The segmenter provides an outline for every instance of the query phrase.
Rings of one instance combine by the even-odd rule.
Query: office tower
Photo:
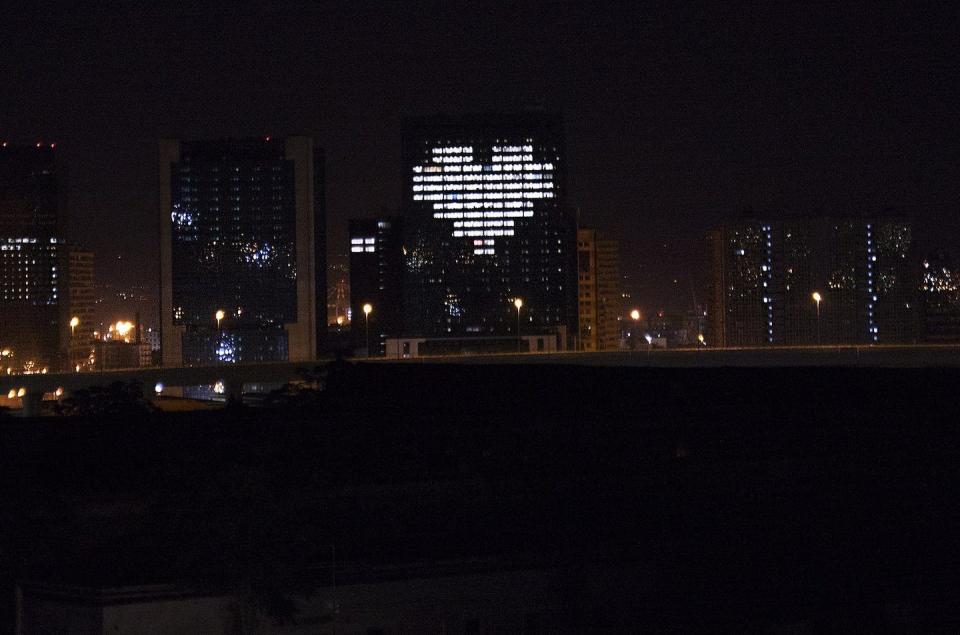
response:
[[[308,137],[203,141],[162,141],[160,145],[160,229],[162,358],[165,366],[286,360],[296,361],[314,359],[322,348],[326,329],[325,225],[322,153]]]
[[[919,314],[915,300],[917,273],[913,264],[911,223],[895,214],[875,217],[849,216],[791,217],[776,221],[745,218],[725,225],[707,235],[710,282],[708,345],[721,346],[913,343],[917,339]]]
[[[773,227],[764,221],[744,220],[707,233],[711,295],[708,309],[712,326],[706,341],[709,346],[757,346],[776,343],[775,318],[779,306],[775,287],[774,270]]]
[[[920,269],[913,242],[912,225],[906,218],[897,217],[877,218],[874,236],[876,244],[874,254],[875,298],[875,334],[881,342],[908,343],[918,343],[920,331],[921,309],[917,304],[918,287],[917,282],[920,278]]]
[[[622,301],[620,289],[619,244],[616,240],[603,239],[594,229],[580,229],[577,234],[578,298],[579,309],[580,351],[602,351],[617,350],[620,345],[619,321]]]
[[[55,144],[38,144],[26,146],[17,146],[4,142],[0,147],[0,237],[8,238],[21,237],[48,238],[62,236],[62,224],[64,220],[62,210],[62,168],[56,160]]]
[[[61,292],[59,267],[61,260],[61,247],[57,238],[5,237],[0,239],[0,325],[0,349],[9,351],[2,363],[4,368],[14,373],[39,371],[43,368],[53,369],[59,366],[61,341]]]
[[[93,332],[95,328],[94,252],[74,246],[64,248],[66,263],[63,269],[64,277],[61,318],[60,323],[64,329],[62,336],[65,343],[64,367],[68,369],[83,370],[91,368],[90,356],[94,348]]]
[[[350,247],[350,298],[351,330],[354,348],[368,350],[370,355],[384,355],[386,337],[398,335],[400,330],[403,257],[400,218],[390,217],[373,220],[350,220],[349,225]],[[364,305],[369,305],[371,310],[367,315],[364,311]]]
[[[565,160],[562,124],[559,116],[528,112],[507,115],[437,116],[406,119],[403,124],[403,194],[402,209],[405,256],[404,279],[404,334],[428,338],[517,337],[516,298],[522,299],[520,332],[527,334],[554,334],[565,346],[567,335],[576,333],[576,226],[564,207],[565,185]]]
[[[922,340],[927,343],[960,344],[960,278],[953,260],[946,253],[938,252],[925,259],[922,264],[920,284],[920,302],[922,313]]]
[[[61,212],[61,175],[52,144],[38,144],[31,146],[17,146],[4,142],[0,148],[0,326],[0,349],[6,353],[0,361],[4,372],[37,372],[45,368],[52,370],[59,366],[61,358],[61,313],[63,242],[60,234]]]

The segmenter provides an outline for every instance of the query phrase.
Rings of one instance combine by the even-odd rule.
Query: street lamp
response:
[[[523,305],[522,299],[518,297],[514,301],[514,305],[517,310],[517,349],[519,353],[521,349],[520,328],[520,312]]]
[[[225,317],[225,313],[222,309],[218,309],[215,314],[215,318],[217,322],[217,326],[218,330],[220,330],[221,322],[224,318]]]
[[[73,364],[76,351],[76,345],[74,341],[75,331],[76,328],[79,324],[79,319],[76,315],[70,318],[69,324],[71,331],[70,349],[68,355],[69,363]],[[77,365],[77,372],[79,372],[79,365]]]
[[[114,326],[114,331],[120,339],[125,340],[129,333],[133,330],[134,326],[133,322],[127,321],[118,321]]]
[[[706,346],[704,335],[702,333],[698,334],[697,339],[700,345],[702,346]]]
[[[365,333],[366,347],[367,357],[371,356],[370,355],[369,344],[369,315],[372,311],[372,305],[369,303],[365,303],[362,308],[365,318]]]
[[[821,294],[815,290],[812,294],[812,298],[816,304],[817,326],[817,344],[819,348],[822,344],[821,343],[820,314],[820,305],[822,298]]]
[[[635,334],[638,329],[638,323],[641,316],[639,309],[634,309],[630,312],[630,316],[634,322],[634,326],[633,330],[630,335],[630,339],[631,349],[635,349]]]

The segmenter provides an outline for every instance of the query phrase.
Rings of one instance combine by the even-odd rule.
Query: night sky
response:
[[[56,141],[69,170],[69,237],[97,251],[100,280],[122,287],[143,281],[152,293],[156,287],[157,139],[307,134],[326,150],[329,253],[345,252],[346,219],[397,208],[400,199],[399,120],[405,114],[510,110],[531,102],[563,113],[566,124],[571,205],[581,208],[583,222],[619,236],[623,246],[622,267],[642,308],[689,308],[704,273],[703,231],[739,210],[873,211],[883,206],[903,207],[914,215],[921,249],[960,249],[960,61],[957,10],[948,4],[873,3],[790,7],[773,2],[745,8],[685,3],[547,4],[338,2],[334,3],[267,3],[176,12],[147,8],[2,16],[0,59],[0,138],[15,142]]]

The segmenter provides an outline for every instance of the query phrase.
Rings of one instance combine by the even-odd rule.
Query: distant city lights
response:
[[[114,327],[114,331],[118,337],[126,342],[129,342],[129,336],[135,325],[129,321],[117,321]]]

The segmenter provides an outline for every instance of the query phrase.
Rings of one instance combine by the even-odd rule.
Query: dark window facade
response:
[[[707,235],[710,258],[710,346],[726,346],[915,343],[919,335],[919,313],[916,301],[917,268],[913,254],[911,223],[901,217],[827,216],[819,217],[793,217],[775,221],[747,219],[731,223]]]
[[[47,145],[40,147],[6,145],[0,148],[0,237],[26,237],[47,238],[59,235],[61,222],[59,201],[60,193],[58,186],[59,168],[56,161],[54,148]]]
[[[285,160],[282,143],[244,142],[183,145],[180,162],[172,166],[172,263],[174,324],[213,324],[216,311],[224,310],[233,325],[254,324],[280,324],[296,321],[296,212],[293,162]]]
[[[186,332],[183,337],[183,362],[187,365],[213,365],[225,363],[248,362],[261,362],[283,360],[288,358],[288,342],[286,332],[281,328],[273,329],[234,329],[221,331],[195,330]]]
[[[366,350],[368,346],[371,355],[385,355],[385,341],[387,337],[398,335],[400,331],[402,288],[403,247],[401,241],[401,221],[396,216],[378,219],[356,219],[349,222],[350,248],[350,289],[351,327],[354,348]],[[369,315],[364,315],[363,306],[369,303],[372,309]]]

